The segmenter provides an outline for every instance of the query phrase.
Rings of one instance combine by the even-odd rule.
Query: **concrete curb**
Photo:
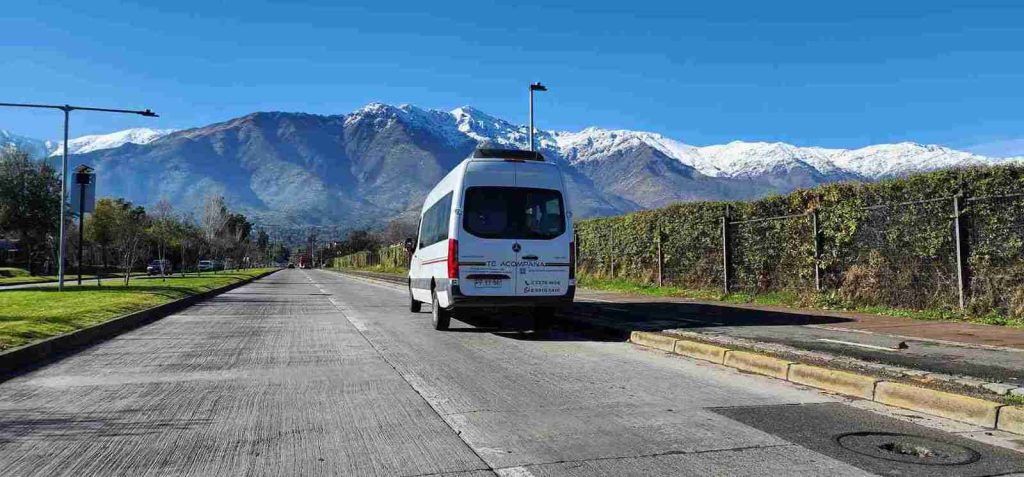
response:
[[[4,381],[42,365],[56,360],[62,356],[163,318],[202,301],[265,277],[280,270],[276,269],[231,284],[147,309],[125,315],[85,328],[49,338],[5,351],[0,354],[0,382]]]
[[[999,415],[997,421],[997,428],[1002,430],[1019,434],[1024,434],[1024,407],[1018,406],[1006,406],[999,409]]]
[[[660,334],[644,332],[637,332],[635,331],[631,333],[630,341],[640,345],[674,353],[675,345],[678,340],[669,336]]]
[[[795,383],[869,400],[873,400],[876,385],[880,380],[875,378],[853,373],[797,363],[790,366],[788,380]]]
[[[784,380],[787,379],[789,367],[792,362],[760,354],[742,351],[733,351],[729,350],[725,356],[724,365],[752,373],[760,374]]]
[[[727,354],[730,350],[726,348],[699,342],[686,340],[677,340],[673,352],[678,354],[708,361],[718,364],[724,364]]]
[[[998,410],[1003,404],[946,392],[938,391],[900,383],[886,382],[879,382],[876,386],[873,400],[884,404],[940,416],[950,419],[992,428],[997,427],[997,420]]]
[[[735,350],[661,333],[633,331],[629,339],[634,344],[666,351],[666,343],[672,343],[672,353],[704,360],[746,371],[832,392],[933,415],[953,420],[1024,435],[1024,407],[1012,406],[986,400],[907,384],[885,381],[871,376],[787,361],[763,354]]]

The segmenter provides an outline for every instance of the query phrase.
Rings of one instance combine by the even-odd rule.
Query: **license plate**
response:
[[[473,281],[473,283],[475,288],[501,288],[501,279],[477,279]]]

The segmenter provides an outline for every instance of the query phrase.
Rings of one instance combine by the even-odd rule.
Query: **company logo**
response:
[[[521,246],[519,243],[515,243],[514,245],[513,243],[512,249],[515,253],[519,253],[521,250]]]

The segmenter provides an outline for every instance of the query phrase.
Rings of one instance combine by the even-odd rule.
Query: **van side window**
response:
[[[419,240],[421,248],[440,242],[448,238],[451,207],[453,193],[449,192],[445,196],[429,207],[422,217]]]

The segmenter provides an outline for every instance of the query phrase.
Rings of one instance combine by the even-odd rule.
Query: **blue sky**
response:
[[[994,154],[1024,153],[1024,3],[1009,1],[710,2],[588,1],[345,2],[189,1],[122,2],[107,0],[51,2],[23,0],[5,3],[0,21],[0,102],[67,102],[110,107],[151,108],[164,116],[158,120],[81,112],[73,117],[73,136],[138,126],[183,127],[204,125],[262,109],[343,114],[372,101],[446,109],[468,104],[511,121],[526,122],[526,84],[540,80],[552,89],[538,99],[538,128],[574,130],[589,126],[651,130],[700,146],[740,139],[841,147],[907,140],[981,150]],[[0,128],[35,137],[54,138],[60,134],[59,112],[0,111]]]

